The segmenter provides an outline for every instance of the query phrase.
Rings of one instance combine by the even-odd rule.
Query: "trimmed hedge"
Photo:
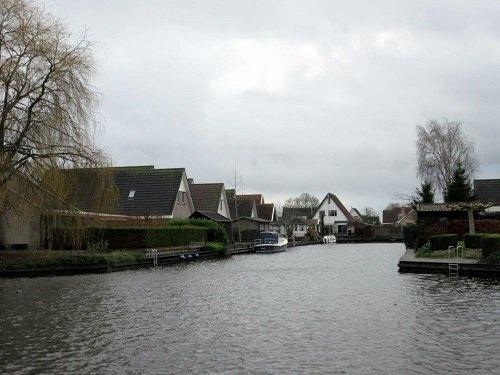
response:
[[[500,235],[495,234],[482,235],[482,258],[487,261],[493,263],[500,263]]]
[[[206,242],[208,229],[200,227],[171,227],[170,226],[157,228],[152,227],[146,228],[107,228],[103,230],[102,240],[108,244],[108,248],[113,249],[129,249],[142,248],[163,247],[187,245],[191,242]]]
[[[441,234],[443,235],[439,235],[431,236],[429,238],[430,244],[432,251],[443,250],[447,250],[449,246],[456,246],[459,239],[459,236],[455,234]]]
[[[478,249],[482,248],[482,236],[484,235],[478,234],[467,234],[464,236],[464,240],[465,248],[470,249]]]

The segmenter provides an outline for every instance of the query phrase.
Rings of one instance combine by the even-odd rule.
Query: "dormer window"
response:
[[[130,190],[129,194],[128,195],[128,199],[133,199],[135,196],[136,191],[134,190]]]

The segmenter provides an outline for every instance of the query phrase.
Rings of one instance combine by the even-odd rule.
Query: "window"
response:
[[[220,208],[218,209],[222,210],[223,208],[223,204],[224,200],[222,198],[220,201]]]
[[[320,218],[325,216],[325,210],[320,210],[319,213]]]
[[[136,191],[135,190],[131,190],[128,195],[129,200],[130,199],[133,199],[135,197],[135,193]]]
[[[331,216],[337,216],[337,211],[335,210],[329,210],[328,215]]]
[[[181,200],[182,204],[185,204],[186,192],[181,192]]]
[[[178,191],[177,198],[177,202],[175,203],[180,204],[181,198],[181,196],[182,192]]]

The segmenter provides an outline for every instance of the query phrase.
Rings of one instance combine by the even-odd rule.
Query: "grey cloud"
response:
[[[49,0],[46,7],[58,16],[63,17],[78,36],[85,28],[96,43],[99,74],[95,83],[103,96],[102,111],[104,131],[99,140],[112,154],[115,164],[153,164],[164,167],[184,166],[199,181],[229,181],[235,161],[242,176],[245,192],[260,191],[269,199],[280,201],[305,191],[321,196],[328,191],[336,193],[349,206],[374,206],[379,210],[400,193],[410,193],[418,182],[415,175],[415,125],[424,123],[429,117],[463,120],[465,132],[474,140],[481,165],[479,177],[499,177],[500,167],[498,85],[500,74],[500,4],[496,1],[439,1],[417,2],[387,1],[145,1],[91,0],[85,1]]]

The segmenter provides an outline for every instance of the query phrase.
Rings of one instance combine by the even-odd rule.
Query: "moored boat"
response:
[[[277,252],[286,251],[288,243],[288,239],[284,236],[276,232],[265,231],[259,234],[258,238],[254,240],[254,248],[256,253],[272,253]]]

